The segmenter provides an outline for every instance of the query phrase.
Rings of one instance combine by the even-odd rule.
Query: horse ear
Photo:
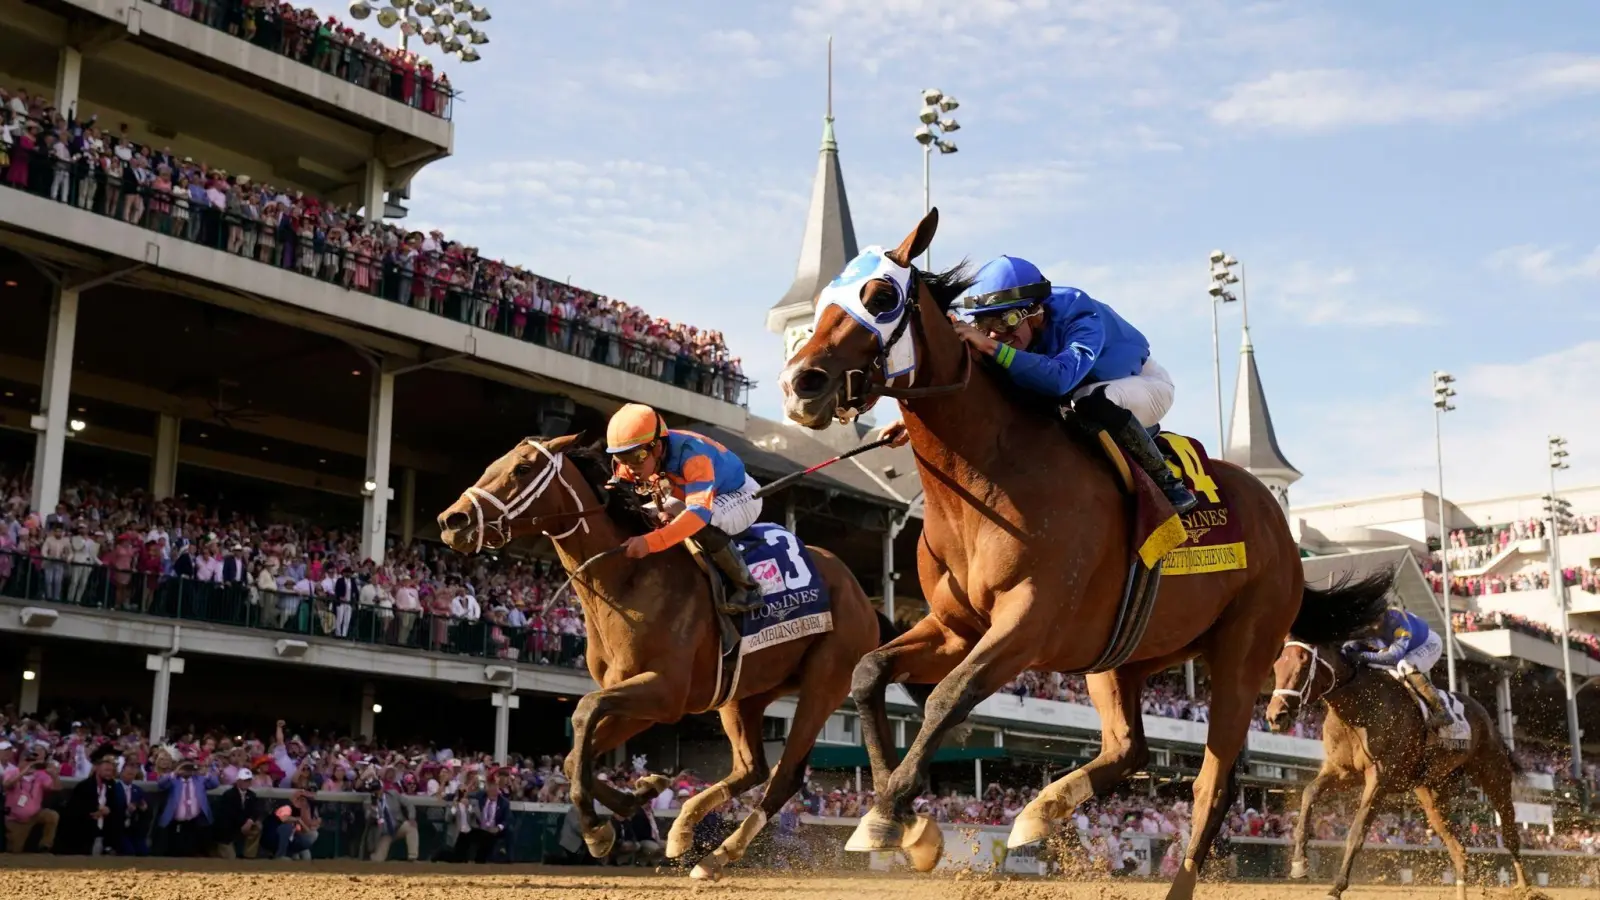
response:
[[[580,433],[561,436],[546,442],[545,446],[552,453],[564,453],[582,444],[583,435]]]
[[[931,209],[898,247],[886,254],[892,260],[900,266],[909,268],[913,260],[924,253],[930,245],[938,227],[939,215],[936,207]]]

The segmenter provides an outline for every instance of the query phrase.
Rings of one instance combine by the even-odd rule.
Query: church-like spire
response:
[[[802,320],[809,325],[812,307],[817,294],[859,253],[839,161],[832,111],[832,43],[830,37],[828,56],[828,91],[823,133],[810,208],[806,220],[795,280],[787,291],[768,312],[767,329],[783,334]]]
[[[1224,456],[1227,461],[1245,468],[1268,485],[1286,508],[1288,487],[1303,475],[1287,461],[1277,441],[1256,361],[1248,325],[1246,319],[1240,354],[1240,367],[1227,443]]]

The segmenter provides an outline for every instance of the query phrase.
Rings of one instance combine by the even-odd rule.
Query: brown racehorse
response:
[[[892,322],[895,308],[907,307],[885,344],[913,340],[917,361],[906,387],[885,388],[880,338],[837,306],[824,308],[812,336],[780,375],[787,414],[798,423],[820,428],[843,410],[869,406],[876,395],[898,395],[926,496],[924,532],[918,550],[920,582],[931,612],[906,633],[866,656],[856,670],[851,690],[862,717],[879,803],[866,815],[848,845],[850,850],[905,849],[912,865],[926,872],[943,851],[939,830],[910,807],[934,753],[948,732],[980,702],[1025,670],[1081,671],[1090,667],[1108,644],[1131,560],[1128,505],[1101,450],[1067,431],[1053,413],[1043,414],[1016,401],[1020,392],[987,362],[973,362],[947,317],[951,304],[968,286],[963,267],[937,275],[914,271],[903,302],[895,285],[876,279],[862,288],[864,315]],[[1149,675],[1196,656],[1204,658],[1214,687],[1204,763],[1194,787],[1193,839],[1169,897],[1189,898],[1231,796],[1226,787],[1246,736],[1254,701],[1296,616],[1347,603],[1344,591],[1316,591],[1305,585],[1297,546],[1270,490],[1245,471],[1218,461],[1211,475],[1243,524],[1249,568],[1163,579],[1147,632],[1126,664],[1089,677],[1089,692],[1103,724],[1099,756],[1046,788],[1015,820],[1009,844],[1019,846],[1049,837],[1056,823],[1092,795],[1102,795],[1142,767],[1148,759],[1139,696]],[[935,683],[922,726],[905,759],[895,766],[883,695],[889,682]],[[938,225],[932,210],[888,258],[905,268],[927,248]]]
[[[1471,697],[1459,696],[1473,732],[1466,749],[1451,749],[1430,738],[1413,694],[1394,678],[1370,668],[1353,666],[1339,653],[1339,641],[1352,635],[1305,633],[1296,628],[1275,663],[1275,692],[1266,714],[1274,731],[1285,731],[1308,705],[1323,699],[1328,710],[1323,729],[1324,762],[1315,778],[1305,787],[1294,835],[1290,878],[1306,878],[1307,825],[1314,802],[1323,791],[1361,785],[1360,803],[1348,833],[1341,869],[1328,897],[1338,899],[1348,885],[1355,856],[1362,846],[1380,800],[1388,793],[1413,790],[1432,828],[1446,846],[1455,869],[1457,900],[1466,900],[1467,858],[1449,817],[1449,798],[1460,790],[1459,778],[1464,774],[1483,790],[1500,819],[1505,848],[1511,853],[1517,889],[1527,888],[1512,797],[1515,766],[1489,713]]]
[[[594,800],[627,817],[668,785],[665,777],[651,775],[631,794],[595,778],[594,759],[657,723],[670,723],[710,708],[718,689],[720,638],[706,576],[686,550],[676,549],[636,561],[614,554],[594,562],[573,580],[586,617],[588,670],[600,687],[579,700],[572,717],[573,747],[564,764],[589,850],[597,858],[608,854],[615,837],[611,823],[596,816]],[[696,878],[716,878],[726,866],[742,857],[752,840],[800,786],[808,755],[826,721],[848,695],[850,672],[863,655],[880,644],[880,621],[857,580],[837,556],[812,546],[813,557],[831,594],[833,630],[754,652],[745,662],[736,694],[716,709],[734,751],[732,773],[686,803],[668,835],[667,856],[677,858],[691,849],[694,825],[718,806],[764,782],[765,792],[759,807],[715,852],[703,858],[692,873]],[[526,535],[549,535],[567,572],[649,528],[631,493],[606,491],[610,464],[569,435],[545,441],[530,438],[490,465],[476,484],[438,518],[444,543],[461,553],[494,548]],[[762,738],[762,714],[776,698],[798,693],[797,708],[780,762],[769,771]]]

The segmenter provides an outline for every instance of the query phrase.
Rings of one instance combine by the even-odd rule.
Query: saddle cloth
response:
[[[759,608],[730,617],[718,612],[722,641],[722,652],[718,658],[717,689],[707,710],[716,708],[737,694],[744,659],[748,654],[833,629],[830,594],[808,548],[794,534],[775,524],[757,523],[733,540],[754,580],[758,583],[763,603]],[[712,580],[713,602],[720,606],[721,596],[727,588],[715,566],[702,558],[701,565]]]
[[[1097,436],[1127,490],[1134,498],[1136,511],[1136,541],[1141,558],[1149,568],[1159,559],[1164,577],[1246,569],[1247,557],[1242,525],[1210,473],[1210,459],[1200,441],[1170,432],[1160,432],[1155,438],[1173,472],[1194,492],[1199,502],[1187,515],[1176,517],[1169,502],[1143,469],[1103,430]]]
[[[1470,722],[1467,717],[1464,705],[1459,697],[1450,692],[1436,689],[1444,704],[1452,720],[1451,724],[1438,730],[1435,735],[1440,744],[1451,749],[1466,749],[1471,742],[1472,734]],[[1429,717],[1427,704],[1405,680],[1404,675],[1394,668],[1380,668],[1384,673],[1397,680],[1416,704],[1424,722]]]
[[[832,630],[831,598],[810,551],[795,535],[775,524],[757,523],[735,540],[754,580],[759,584],[764,604],[761,608],[739,615],[737,624],[740,637],[739,653],[745,654],[815,634]]]

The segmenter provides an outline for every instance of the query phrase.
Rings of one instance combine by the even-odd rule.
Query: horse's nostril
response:
[[[792,380],[793,393],[797,398],[805,400],[814,399],[822,395],[829,385],[831,378],[827,372],[818,368],[811,368],[798,373]]]
[[[453,531],[462,529],[466,527],[470,524],[470,518],[465,512],[452,512],[445,515],[442,523],[445,529]]]

